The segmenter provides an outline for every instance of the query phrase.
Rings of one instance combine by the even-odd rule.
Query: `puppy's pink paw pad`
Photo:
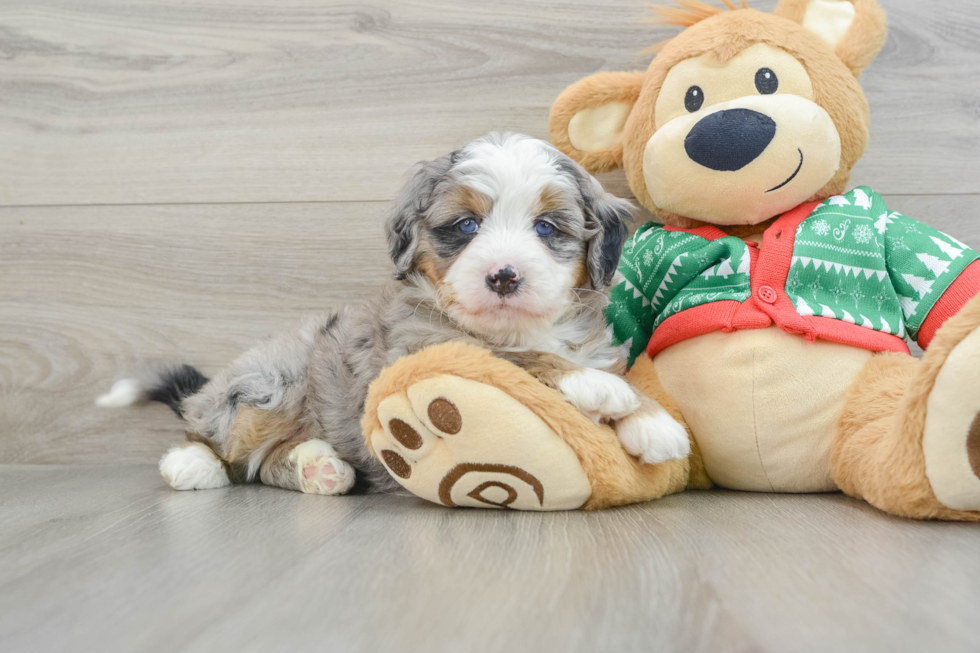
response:
[[[311,440],[295,447],[290,457],[295,460],[300,476],[300,489],[305,493],[328,495],[344,494],[353,486],[355,478],[353,469],[349,464],[337,457],[335,450],[328,443],[318,440]]]

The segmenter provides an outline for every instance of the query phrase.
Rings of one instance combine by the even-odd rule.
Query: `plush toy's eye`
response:
[[[688,89],[685,99],[685,106],[688,111],[692,113],[697,111],[702,107],[704,100],[704,94],[702,90],[699,86],[693,86]]]
[[[775,93],[778,88],[778,79],[774,71],[768,68],[762,68],[757,71],[755,78],[755,86],[760,93],[766,95]]]
[[[467,234],[473,234],[477,232],[479,226],[476,220],[471,218],[467,218],[457,223],[457,227],[462,233]]]

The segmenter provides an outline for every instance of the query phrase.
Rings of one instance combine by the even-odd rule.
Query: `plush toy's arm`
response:
[[[699,258],[709,259],[712,253],[702,251],[711,246],[710,242],[702,238],[683,232],[666,229],[661,224],[650,222],[643,226],[626,242],[611,291],[610,304],[606,312],[608,320],[613,329],[614,342],[625,347],[629,367],[644,352],[657,325],[677,308],[670,309],[679,291],[704,270],[688,263]]]
[[[927,348],[938,330],[949,318],[957,314],[965,304],[980,293],[980,254],[953,237],[937,229],[896,212],[889,211],[879,195],[871,193],[872,215],[879,238],[883,238],[888,272],[902,307],[909,335],[923,348]]]

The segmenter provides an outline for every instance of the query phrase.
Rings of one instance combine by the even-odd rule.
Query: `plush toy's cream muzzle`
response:
[[[825,110],[808,98],[787,94],[766,96],[748,96],[712,105],[709,111],[698,111],[672,119],[655,132],[646,145],[643,161],[643,175],[654,203],[666,211],[722,225],[756,224],[803,203],[832,178],[840,166],[841,140],[833,121]]]

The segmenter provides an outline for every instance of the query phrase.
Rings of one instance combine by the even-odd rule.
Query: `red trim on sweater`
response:
[[[651,357],[668,347],[690,338],[719,330],[730,332],[734,330],[731,326],[733,316],[741,306],[740,302],[733,300],[726,300],[704,304],[687,309],[668,318],[657,327],[647,347],[647,353]]]
[[[812,202],[800,206],[782,215],[764,232],[762,248],[749,245],[751,296],[743,302],[730,300],[715,302],[688,309],[672,316],[656,328],[646,351],[651,357],[668,347],[689,338],[720,330],[727,333],[740,329],[766,328],[775,324],[785,332],[802,335],[811,342],[818,338],[875,351],[910,352],[904,340],[898,337],[832,318],[800,315],[786,293],[785,285],[790,270],[797,229],[820,203]],[[728,236],[718,228],[708,226],[692,230],[669,227],[665,229],[694,234],[710,240]],[[764,294],[768,298],[775,294],[775,300],[769,303],[761,298]],[[980,268],[977,282],[980,286]],[[773,292],[761,291],[766,287]]]
[[[830,318],[815,316],[809,316],[805,318],[810,326],[814,329],[815,338],[853,346],[875,352],[890,351],[909,354],[910,350],[904,339],[894,335],[860,326],[834,318]]]
[[[792,333],[803,335],[811,342],[816,336],[815,331],[799,313],[785,292],[785,284],[791,266],[797,228],[820,203],[814,202],[802,205],[784,214],[765,230],[761,248],[749,248],[751,259],[750,275],[752,295],[742,305],[732,325],[736,328],[759,328],[759,324],[767,326],[773,322],[783,330]],[[775,291],[776,300],[771,303],[763,301],[760,297],[760,291],[765,286]]]
[[[680,232],[687,233],[699,236],[707,240],[712,241],[722,238],[729,237],[729,235],[717,227],[711,225],[707,225],[693,229],[687,229],[668,225],[664,227],[664,231],[675,232]]]
[[[958,313],[963,306],[971,299],[980,293],[980,260],[972,262],[947,289],[933,307],[921,326],[917,335],[917,341],[920,347],[926,349],[938,330],[946,320]]]
[[[652,357],[668,347],[688,339],[716,331],[728,333],[741,329],[755,329],[771,327],[773,321],[760,313],[755,314],[756,323],[744,322],[745,326],[732,327],[732,319],[741,306],[739,302],[728,300],[701,305],[672,316],[663,322],[656,330],[648,345],[647,354]],[[874,352],[889,351],[909,354],[910,350],[904,340],[896,336],[873,330],[836,319],[813,316],[804,318],[814,341],[818,339],[856,347]]]

